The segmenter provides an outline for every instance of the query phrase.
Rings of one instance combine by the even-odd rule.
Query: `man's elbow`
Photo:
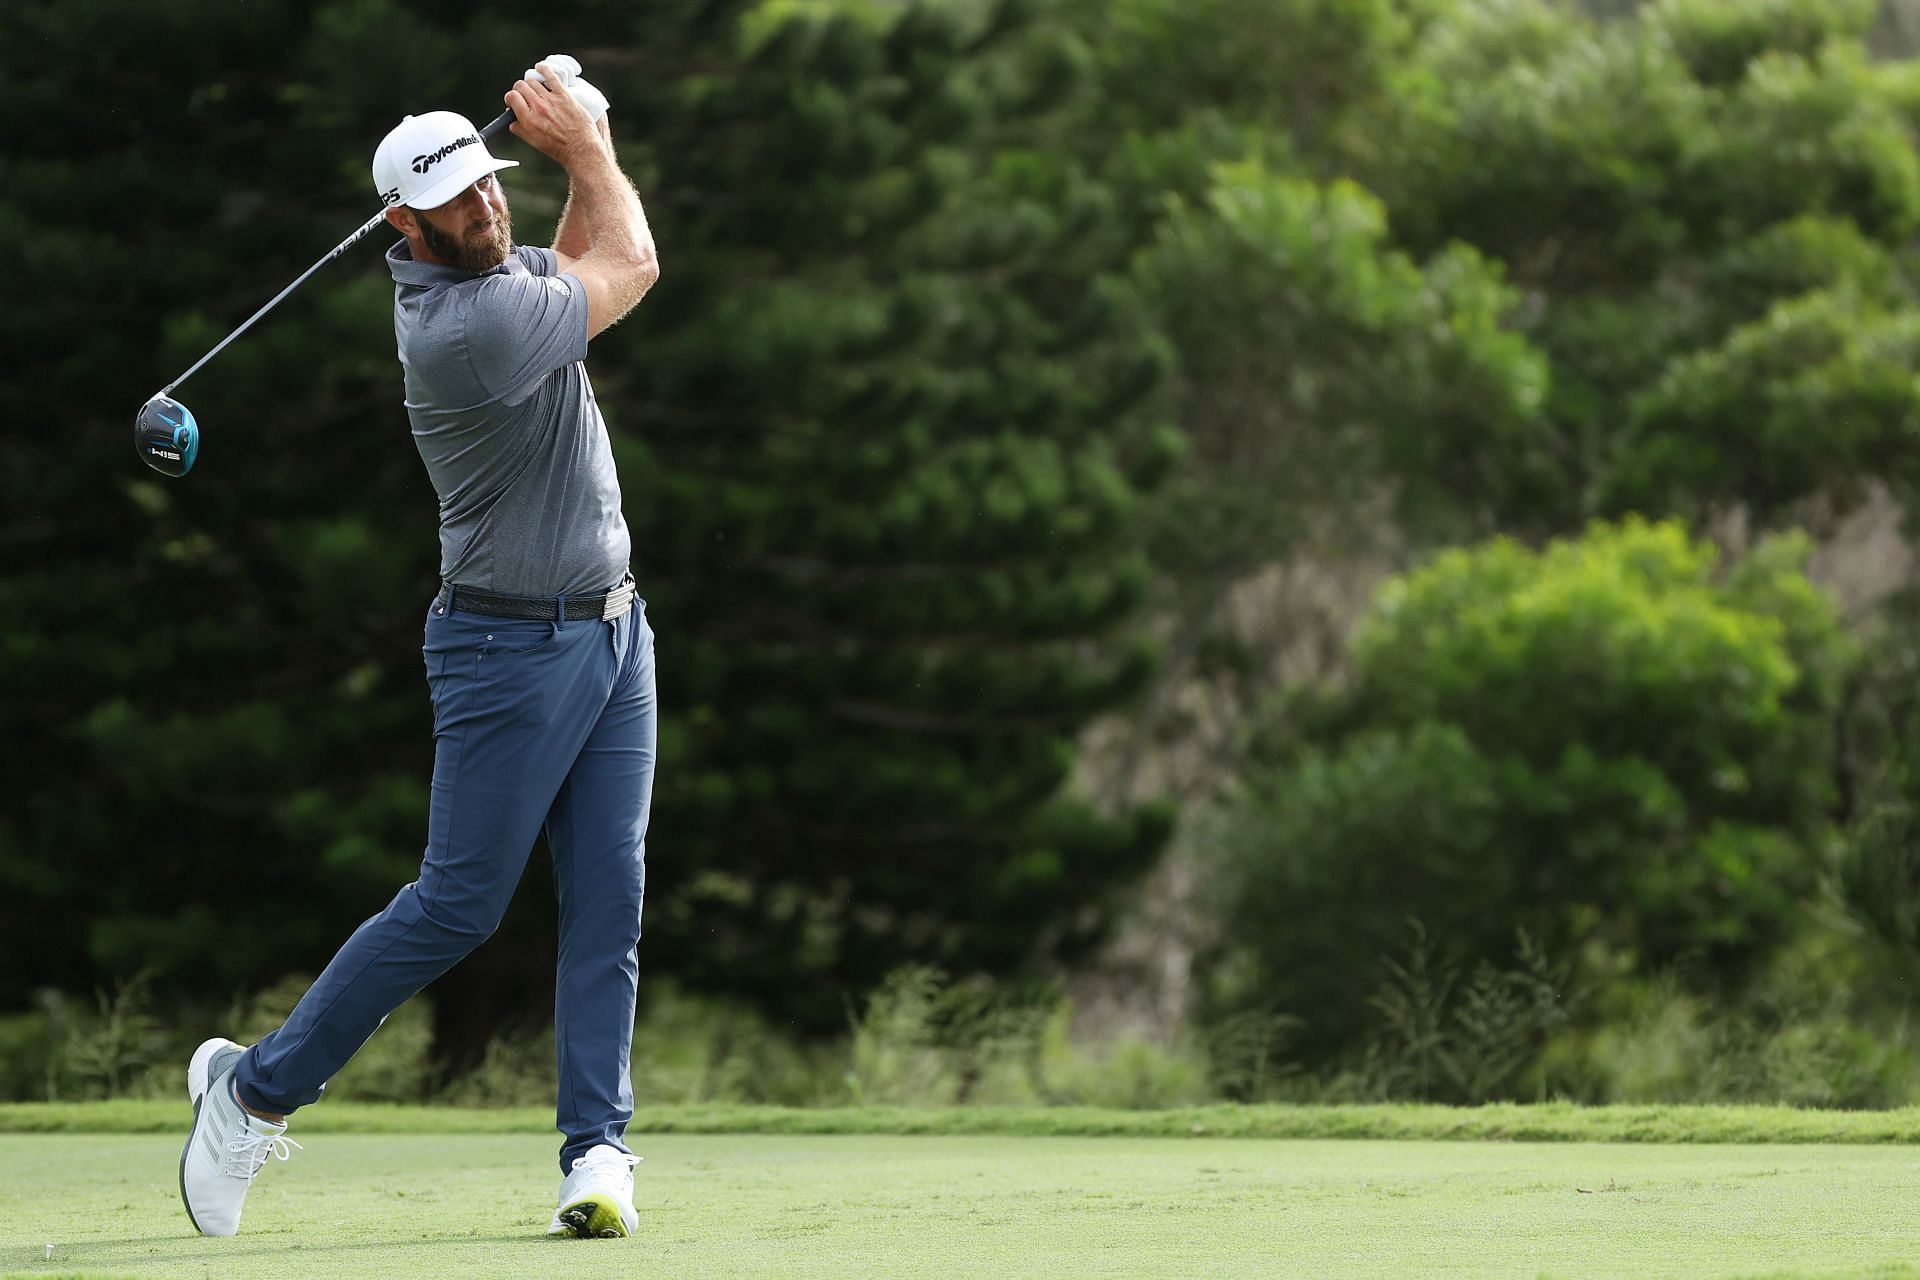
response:
[[[630,280],[637,300],[651,290],[660,277],[660,269],[657,255],[650,250],[633,264]]]
[[[617,306],[618,318],[623,318],[645,297],[659,277],[659,267],[655,256],[650,251],[630,263],[623,275]]]

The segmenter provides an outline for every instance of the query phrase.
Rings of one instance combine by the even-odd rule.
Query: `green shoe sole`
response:
[[[612,1199],[589,1196],[560,1208],[557,1216],[571,1236],[584,1238],[624,1238],[629,1235],[619,1207]]]

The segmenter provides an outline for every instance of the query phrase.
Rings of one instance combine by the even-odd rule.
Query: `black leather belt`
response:
[[[630,611],[635,593],[635,582],[629,577],[618,586],[603,594],[573,597],[521,597],[497,594],[444,583],[437,597],[437,608],[441,613],[452,609],[498,617],[554,621],[572,621],[594,619],[613,620]]]

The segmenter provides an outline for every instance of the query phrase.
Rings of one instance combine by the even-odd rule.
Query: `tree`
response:
[[[1227,827],[1227,902],[1232,936],[1259,976],[1237,995],[1308,1019],[1320,1055],[1352,1043],[1384,960],[1396,954],[1410,916],[1465,963],[1504,963],[1519,925],[1551,955],[1580,956],[1586,981],[1677,967],[1707,990],[1735,989],[1786,930],[1819,872],[1833,806],[1831,729],[1849,651],[1831,606],[1804,578],[1805,540],[1782,537],[1721,572],[1711,546],[1689,539],[1678,526],[1625,522],[1532,552],[1506,539],[1446,553],[1382,590],[1356,637],[1352,688],[1285,708],[1274,721]]]
[[[1322,185],[1248,161],[1215,167],[1202,202],[1172,197],[1155,242],[1135,268],[1180,353],[1179,410],[1194,456],[1175,481],[1157,528],[1162,563],[1183,571],[1200,568],[1195,594],[1273,558],[1340,509],[1386,514],[1414,537],[1433,539],[1499,525],[1501,517],[1544,501],[1538,490],[1558,483],[1553,439],[1540,413],[1547,395],[1547,362],[1502,322],[1517,302],[1496,266],[1465,246],[1454,246],[1421,265],[1388,244],[1384,206],[1349,180]]]
[[[2,1005],[40,984],[74,985],[147,965],[175,989],[226,991],[316,966],[417,864],[431,745],[412,637],[434,585],[431,494],[405,433],[388,338],[389,285],[373,251],[329,268],[186,388],[206,431],[200,467],[174,485],[135,468],[125,426],[145,396],[366,215],[371,145],[402,111],[446,103],[484,119],[508,76],[547,46],[574,47],[615,102],[615,129],[660,233],[667,279],[592,364],[618,453],[640,580],[659,633],[664,716],[646,965],[708,989],[743,993],[813,1028],[840,1026],[848,998],[904,959],[1008,973],[1098,934],[1101,902],[1150,858],[1167,826],[1159,810],[1097,815],[1064,786],[1077,725],[1139,687],[1153,655],[1126,627],[1146,575],[1134,513],[1178,449],[1158,407],[1166,357],[1135,297],[1080,248],[1110,221],[1099,184],[1033,139],[1077,82],[1055,24],[1020,7],[719,5],[581,6],[536,36],[502,5],[401,7],[378,1],[319,6],[8,8],[9,45],[88,50],[88,57],[36,59],[30,87],[71,104],[60,124],[11,142],[1,216],[33,250],[20,281],[45,307],[8,314],[6,341],[36,372],[22,416],[80,425],[10,471],[4,539],[26,567],[0,585],[8,617],[9,800],[0,821]],[[525,892],[500,934],[442,990],[442,1043],[457,1055],[501,1021],[543,1008],[552,909]],[[512,186],[523,239],[558,210],[559,175],[529,163]]]
[[[1864,496],[1868,477],[1912,488],[1912,450],[1899,449],[1908,410],[1892,376],[1913,302],[1912,282],[1899,252],[1920,216],[1920,161],[1913,148],[1915,84],[1911,67],[1867,61],[1863,42],[1878,7],[1870,1],[1776,0],[1732,7],[1707,0],[1662,0],[1618,21],[1598,22],[1552,6],[1504,1],[1438,5],[1391,78],[1384,124],[1371,135],[1340,138],[1346,166],[1387,204],[1396,241],[1417,254],[1460,240],[1501,263],[1528,306],[1512,313],[1519,332],[1549,359],[1552,387],[1541,417],[1559,482],[1535,484],[1500,512],[1499,528],[1532,535],[1571,531],[1595,515],[1707,516],[1740,508],[1765,528],[1791,523],[1800,500],[1817,497],[1841,511]],[[1830,430],[1844,420],[1845,436],[1834,449]]]
[[[1111,201],[1078,164],[1031,141],[1075,87],[1057,30],[1010,4],[976,21],[948,5],[909,5],[888,16],[840,13],[756,27],[728,74],[688,77],[662,141],[661,215],[670,301],[647,314],[624,385],[636,422],[623,462],[661,630],[666,725],[659,814],[678,884],[652,916],[652,959],[701,985],[743,992],[818,1027],[841,1024],[845,997],[909,958],[963,971],[1008,972],[1096,937],[1102,899],[1150,861],[1167,826],[1157,809],[1106,819],[1062,791],[1078,725],[1139,689],[1152,654],[1123,630],[1148,578],[1136,531],[1137,496],[1163,473],[1177,447],[1157,408],[1165,357],[1135,298],[1105,267]]]
[[[6,10],[8,46],[75,51],[36,59],[24,79],[65,104],[56,121],[10,139],[0,214],[24,246],[15,280],[34,306],[9,308],[0,325],[19,374],[23,418],[46,423],[5,478],[4,540],[16,569],[0,585],[9,636],[5,675],[7,799],[0,817],[0,1004],[17,1005],[32,986],[81,987],[146,968],[216,997],[314,961],[400,877],[425,818],[425,794],[394,784],[424,776],[424,709],[408,640],[432,575],[431,497],[393,408],[392,355],[383,334],[388,295],[374,262],[341,264],[311,284],[184,389],[205,427],[201,466],[185,482],[165,482],[133,461],[127,429],[139,404],[364,217],[373,196],[357,153],[337,162],[340,117],[360,105],[363,125],[387,118],[379,103],[313,94],[298,59],[341,52],[343,11],[256,4],[241,11],[121,3],[87,10],[35,3]],[[419,91],[475,99],[435,56]]]

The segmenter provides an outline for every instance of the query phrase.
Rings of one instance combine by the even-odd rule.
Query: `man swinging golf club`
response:
[[[622,318],[659,278],[654,246],[639,199],[615,162],[608,126],[567,89],[578,65],[556,56],[506,93],[516,135],[564,167],[571,185],[553,249],[516,246],[498,171],[517,163],[493,158],[471,122],[448,111],[408,117],[379,144],[372,169],[390,224],[406,238],[386,254],[395,283],[395,325],[411,430],[439,497],[442,587],[427,610],[424,650],[436,738],[428,839],[419,877],[350,937],[280,1028],[250,1047],[210,1038],[191,1058],[188,1085],[196,1116],[181,1159],[181,1193],[195,1227],[206,1235],[234,1235],[251,1181],[271,1156],[289,1157],[286,1116],[311,1101],[394,1009],[477,947],[498,926],[539,830],[548,834],[561,922],[555,1000],[562,1186],[549,1234],[624,1237],[636,1228],[631,1155],[622,1138],[633,1104],[628,1074],[656,730],[653,638],[628,570],[630,547],[607,433],[583,365],[589,342]]]

